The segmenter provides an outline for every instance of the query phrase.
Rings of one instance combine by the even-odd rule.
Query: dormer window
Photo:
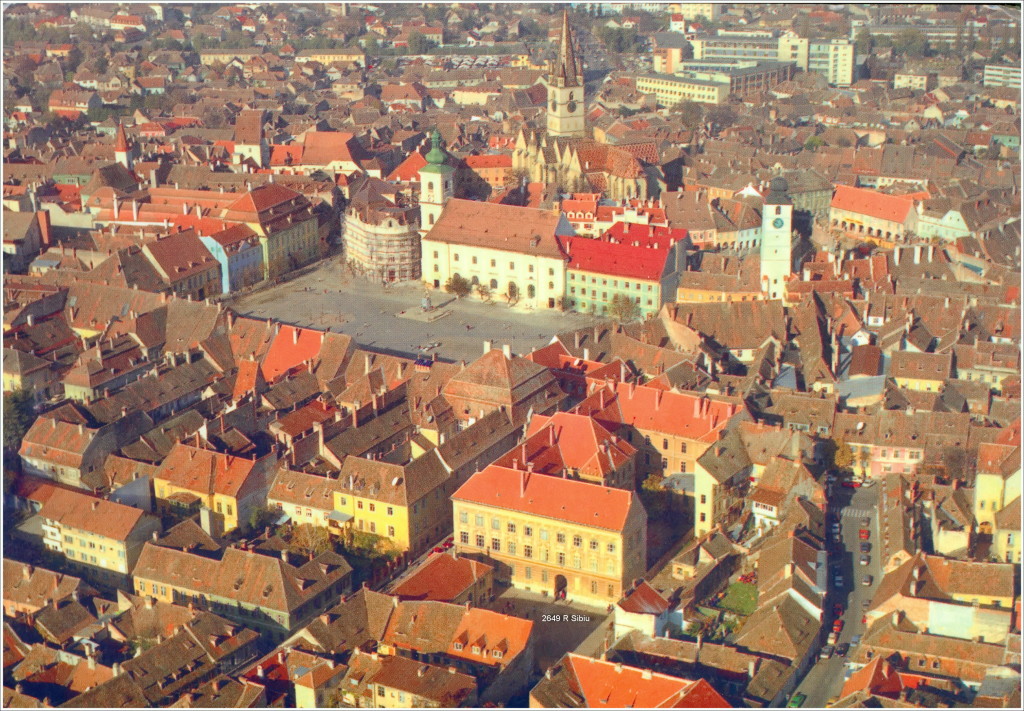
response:
[[[495,649],[492,653],[492,656],[497,659],[501,659],[503,657],[503,653],[499,650]]]
[[[472,648],[472,653],[476,655],[479,655],[481,650],[479,646],[475,645]]]
[[[459,642],[455,642],[453,645],[456,651],[460,651],[464,648],[463,644]]]

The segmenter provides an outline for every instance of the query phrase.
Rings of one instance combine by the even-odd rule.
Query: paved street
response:
[[[831,500],[835,509],[841,511],[841,548],[834,548],[830,560],[829,582],[831,587],[835,568],[840,570],[844,578],[843,587],[837,590],[833,587],[827,606],[825,619],[826,635],[832,626],[831,606],[836,602],[842,603],[844,608],[844,627],[839,637],[839,644],[848,643],[854,636],[864,634],[862,602],[871,598],[880,580],[881,572],[876,554],[879,531],[877,508],[880,485],[850,489],[835,485]],[[807,695],[803,707],[824,707],[829,699],[839,695],[846,678],[846,658],[834,654],[830,659],[818,661],[808,672],[796,691]],[[870,518],[870,563],[866,566],[859,563],[861,541],[858,536],[864,518]],[[867,587],[861,584],[865,573],[873,577],[873,584]],[[830,516],[828,524],[829,529],[834,518]]]
[[[448,314],[434,321],[427,321],[419,317],[424,290],[419,284],[385,286],[354,277],[334,258],[295,280],[226,302],[240,315],[264,318],[272,317],[288,324],[348,333],[363,347],[413,358],[432,344],[439,343],[435,350],[440,360],[469,362],[481,356],[483,340],[491,340],[496,348],[509,343],[514,353],[526,353],[549,343],[553,334],[570,329],[589,326],[600,321],[588,315],[572,313],[523,311],[495,301],[491,305],[472,300],[456,300],[442,291],[429,292],[433,305]]]

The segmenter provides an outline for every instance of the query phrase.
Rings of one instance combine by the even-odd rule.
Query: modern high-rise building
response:
[[[800,70],[816,72],[826,77],[829,83],[838,86],[848,86],[854,82],[854,44],[846,39],[836,39],[825,41],[813,42],[808,39],[790,35],[776,38],[757,38],[720,36],[691,39],[694,60],[719,61],[760,60],[774,60],[795,63]]]

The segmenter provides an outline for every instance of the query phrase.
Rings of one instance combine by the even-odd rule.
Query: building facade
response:
[[[386,282],[418,280],[420,276],[420,212],[411,197],[389,183],[374,177],[367,177],[354,189],[345,213],[343,236],[346,259],[351,266],[369,278]]]
[[[460,554],[481,558],[496,568],[496,576],[519,588],[600,605],[615,603],[646,568],[646,514],[635,492],[605,487],[590,483],[490,465],[472,478],[453,495],[456,548]]]
[[[792,272],[792,228],[793,206],[788,194],[788,184],[784,178],[774,178],[771,182],[769,194],[765,197],[762,215],[762,238],[760,247],[761,257],[761,278],[762,292],[770,299],[782,299],[785,294],[785,285]]]

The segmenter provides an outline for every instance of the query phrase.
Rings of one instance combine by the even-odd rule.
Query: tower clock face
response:
[[[781,217],[777,217],[773,220],[772,225],[777,229],[782,228],[784,224],[784,222],[782,218]]]
[[[575,101],[570,101],[567,105],[568,110],[570,113],[574,113],[577,109],[577,105]]]

